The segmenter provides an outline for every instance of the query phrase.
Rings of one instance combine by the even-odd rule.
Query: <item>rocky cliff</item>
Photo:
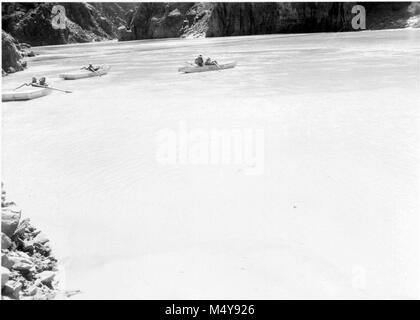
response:
[[[168,38],[193,35],[198,37],[204,36],[208,28],[208,21],[213,7],[213,3],[164,3],[141,3],[138,7],[134,15],[130,26],[133,33],[133,39]]]
[[[59,3],[65,7],[66,17],[64,21],[66,26],[65,30],[55,30],[52,25],[52,9],[55,3],[26,3],[11,2],[2,4],[2,75],[22,70],[26,65],[22,57],[34,55],[29,46],[63,44],[81,42],[99,41],[118,38],[121,27],[124,31],[133,17],[137,3]]]
[[[317,32],[333,31],[332,32],[349,30],[351,27],[351,20],[353,16],[351,10],[355,3],[326,3],[328,2],[320,3],[311,2],[301,3],[289,3],[217,3],[214,7],[213,12],[209,20],[209,27],[207,32],[207,36],[226,36],[282,33]]]
[[[304,2],[296,3],[280,2],[254,3],[250,2],[230,3],[217,2],[219,3],[142,3],[137,9],[130,26],[132,31],[130,39],[138,39],[172,37],[208,37],[280,33],[335,32],[352,30],[351,21],[354,15],[351,11],[356,2]],[[419,4],[407,2],[395,3],[374,3],[360,3],[366,7],[366,23],[367,29],[377,29],[415,27],[419,27],[420,15]]]
[[[47,45],[106,40],[116,38],[118,28],[123,25],[127,25],[137,5],[136,3],[59,3],[65,7],[66,18],[65,20],[66,30],[55,30],[51,24],[53,3],[24,3],[12,2],[10,3],[2,3],[2,26],[3,30],[12,35],[17,41],[27,43],[31,45]]]
[[[10,35],[3,31],[2,32],[2,75],[6,75],[7,73],[11,73],[22,70],[26,67],[26,63],[23,59],[24,54],[21,50],[22,46]]]
[[[51,13],[54,3],[27,3],[11,2],[2,4],[2,21],[3,29],[18,41],[34,45],[45,45],[96,41],[119,38],[125,40],[178,37],[205,37],[281,33],[310,32],[331,32],[352,30],[351,21],[354,16],[350,10],[358,2],[266,2],[235,2],[231,3],[215,2],[154,2],[120,3],[116,2],[98,3],[60,3],[66,9],[66,30],[53,30],[51,22]],[[419,3],[402,2],[396,3],[364,2],[367,16],[367,29],[418,27],[420,19]]]

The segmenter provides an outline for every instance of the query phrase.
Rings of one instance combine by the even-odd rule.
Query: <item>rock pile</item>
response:
[[[9,74],[7,73],[12,73],[23,70],[26,66],[26,62],[22,60],[23,57],[17,42],[12,36],[3,31],[2,32],[2,76]]]
[[[5,193],[2,189],[2,200],[1,204],[2,210],[1,233],[1,284],[2,300],[8,299],[23,300],[45,300],[54,298],[57,292],[57,283],[55,279],[57,271],[57,261],[51,253],[51,249],[49,245],[49,240],[42,232],[31,225],[29,219],[22,219],[21,212],[15,204],[16,203],[6,201]]]

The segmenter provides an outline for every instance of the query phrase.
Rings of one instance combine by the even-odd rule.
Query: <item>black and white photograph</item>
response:
[[[420,129],[420,2],[125,2],[2,2],[1,161],[1,300],[418,300],[420,296],[419,135]],[[161,314],[194,318],[201,314],[254,314],[253,303],[230,307],[214,305],[207,309],[168,304]]]

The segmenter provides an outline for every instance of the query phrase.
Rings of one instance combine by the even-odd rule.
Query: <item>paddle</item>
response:
[[[31,84],[32,86],[41,88],[45,88],[54,90],[66,93],[72,93],[72,91],[64,90],[60,89],[47,86],[43,86],[38,84]]]
[[[99,76],[103,75],[94,70],[89,69],[85,67],[80,68],[83,70],[83,69],[94,73],[98,76],[101,77]]]

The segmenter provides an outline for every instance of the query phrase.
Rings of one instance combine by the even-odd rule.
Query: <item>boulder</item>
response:
[[[10,297],[14,299],[19,299],[19,294],[23,286],[21,282],[9,280],[9,281],[6,282],[2,290],[3,294]]]
[[[34,285],[30,287],[26,290],[26,294],[29,296],[34,296],[36,295],[38,291],[38,287]]]
[[[6,72],[11,73],[18,71],[25,69],[22,63],[22,57],[15,43],[17,41],[13,37],[6,32],[2,31],[2,70],[4,69]]]
[[[2,232],[1,235],[1,249],[8,249],[10,248],[12,244],[11,240],[7,235]]]
[[[22,250],[26,252],[33,253],[34,249],[34,246],[33,241],[27,240],[23,240],[22,245]]]
[[[8,206],[10,207],[2,208],[2,211],[1,231],[5,234],[10,238],[12,237],[19,224],[19,223],[21,216],[21,211],[16,208],[16,206]]]
[[[9,256],[8,258],[12,264],[11,269],[12,269],[25,272],[31,271],[30,270],[35,267],[34,263],[29,259],[25,257],[13,256]]]
[[[42,232],[38,234],[32,241],[33,244],[38,245],[42,245],[48,242],[49,240]]]
[[[132,31],[125,26],[119,26],[117,30],[117,36],[119,41],[127,41],[134,40],[134,35]]]
[[[51,285],[51,284],[55,277],[55,272],[51,271],[44,271],[36,275],[37,280],[36,283],[41,283],[47,285]]]
[[[8,281],[10,277],[10,273],[9,269],[6,268],[2,266],[1,269],[1,288],[3,289],[4,286]]]
[[[5,268],[10,269],[13,265],[14,264],[5,253],[2,253],[1,258],[1,266]]]

